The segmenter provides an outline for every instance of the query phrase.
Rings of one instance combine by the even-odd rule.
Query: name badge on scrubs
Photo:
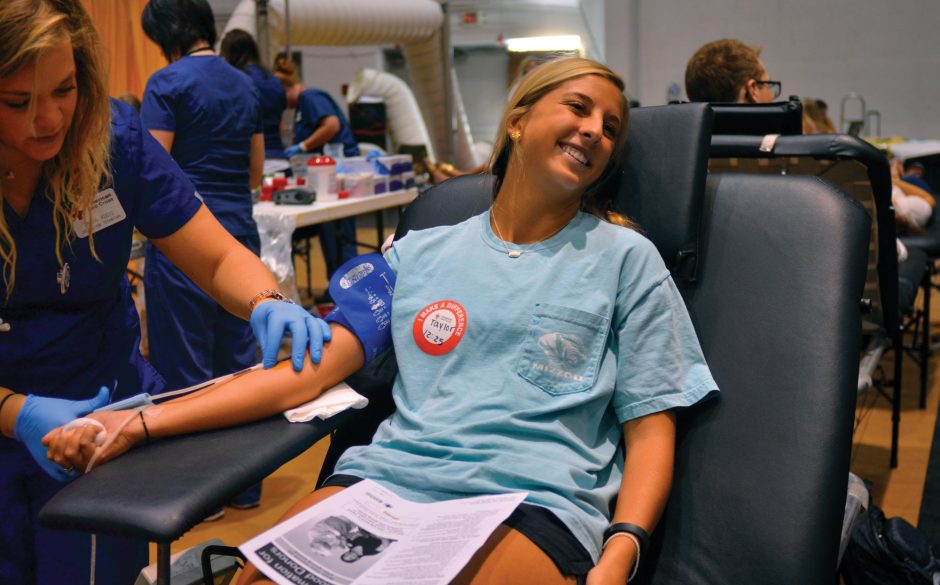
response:
[[[111,187],[98,193],[93,200],[91,218],[93,222],[89,231],[89,219],[84,217],[82,212],[79,212],[73,221],[74,233],[80,238],[85,238],[91,233],[95,233],[110,226],[123,221],[126,217],[126,213],[121,204],[116,193]]]

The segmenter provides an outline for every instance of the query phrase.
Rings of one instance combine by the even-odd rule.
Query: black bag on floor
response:
[[[886,519],[881,509],[873,506],[859,516],[854,527],[842,562],[841,571],[846,585],[940,585],[940,561],[925,536],[904,519],[897,517]]]

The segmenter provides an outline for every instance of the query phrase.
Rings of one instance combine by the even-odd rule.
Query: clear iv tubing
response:
[[[153,405],[155,400],[162,400],[185,394],[191,393],[214,385],[227,382],[234,378],[262,368],[263,364],[260,363],[248,368],[222,376],[184,388],[155,395],[143,393],[109,404],[98,409],[94,412],[134,409],[139,409],[144,407]]]

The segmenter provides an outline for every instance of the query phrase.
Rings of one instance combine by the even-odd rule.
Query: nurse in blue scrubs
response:
[[[290,328],[301,367],[309,341],[312,357],[318,361],[324,328],[299,307],[275,300],[276,281],[260,261],[225,230],[203,203],[190,180],[145,129],[131,107],[108,99],[103,46],[80,0],[3,0],[0,4],[0,433],[0,583],[26,585],[88,582],[91,544],[87,534],[45,530],[36,521],[40,509],[75,474],[48,461],[40,440],[46,432],[112,401],[142,392],[162,392],[165,382],[139,354],[140,326],[125,273],[134,226],[229,312],[256,325],[263,350],[277,352],[284,327]],[[147,543],[100,536],[97,545],[98,583],[129,584],[148,561]]]
[[[259,254],[260,244],[257,227],[253,219],[250,188],[260,184],[264,158],[260,106],[251,80],[213,53],[212,46],[216,39],[212,10],[204,0],[153,0],[144,7],[142,23],[145,34],[158,45],[171,64],[150,76],[142,99],[141,118],[144,127],[162,144],[196,186],[197,192],[222,226],[251,252]],[[158,249],[149,248],[144,278],[147,295],[150,360],[172,388],[181,388],[242,369],[255,363],[255,345],[248,324],[229,313],[201,290]]]
[[[265,159],[287,159],[281,137],[281,128],[282,116],[286,108],[285,91],[279,79],[261,65],[258,47],[253,37],[246,31],[239,29],[234,29],[225,34],[220,44],[220,56],[233,66],[249,75],[258,92],[262,116]]]
[[[286,88],[287,104],[297,110],[294,128],[294,138],[296,143],[285,150],[288,157],[307,152],[321,154],[325,144],[340,144],[345,157],[359,156],[360,152],[344,112],[327,92],[314,87],[307,87],[297,82]],[[351,217],[319,225],[320,242],[327,268],[327,276],[331,277],[336,268],[357,255],[355,224],[355,218]],[[341,238],[341,245],[337,246],[337,230]]]
[[[213,12],[205,0],[151,0],[143,10],[142,23],[145,34],[160,47],[170,65],[153,74],[146,85],[141,110],[143,124],[177,161],[221,225],[252,253],[260,254],[260,238],[252,213],[251,189],[260,186],[265,155],[261,103],[256,88],[249,77],[213,53],[216,36]],[[255,341],[247,322],[231,314],[206,294],[158,249],[149,248],[143,278],[147,295],[150,360],[172,389],[182,388],[250,367],[257,361]],[[232,499],[231,506],[248,509],[261,503],[261,483]],[[209,518],[221,517],[218,511]]]

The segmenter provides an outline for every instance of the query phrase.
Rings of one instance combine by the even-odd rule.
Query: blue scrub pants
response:
[[[257,356],[256,341],[248,323],[228,312],[194,284],[189,278],[153,246],[149,246],[146,258],[144,279],[146,300],[150,362],[166,381],[169,390],[186,387],[252,366],[260,361]],[[260,500],[261,488],[260,482],[238,496],[232,503],[250,504]],[[257,234],[235,238],[258,256],[260,250],[260,240]]]
[[[356,231],[355,218],[351,217],[330,222],[319,224],[319,239],[327,269],[327,278],[330,278],[339,266],[358,255],[356,243]],[[338,247],[337,232],[341,239]]]
[[[45,529],[39,526],[37,515],[44,505],[66,484],[55,481],[45,474],[22,445],[12,440],[0,437],[0,538],[0,585],[52,585],[89,583],[91,537],[89,533]],[[148,542],[141,540],[132,540],[103,535],[97,536],[96,583],[131,585],[142,568],[148,564]]]

